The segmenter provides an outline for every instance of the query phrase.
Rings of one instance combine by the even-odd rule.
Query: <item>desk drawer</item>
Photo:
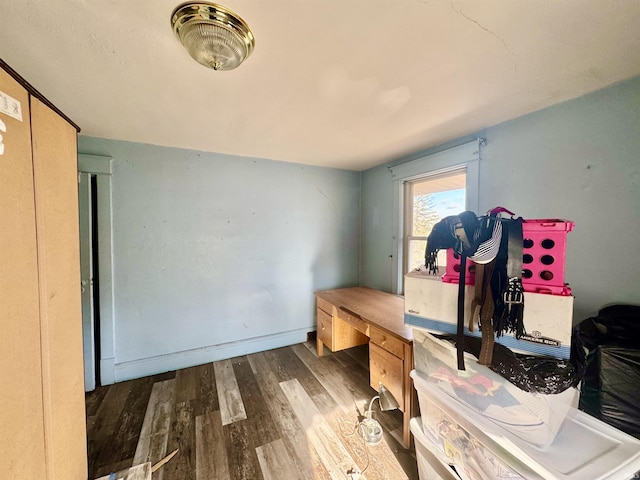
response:
[[[332,347],[332,317],[326,312],[319,308],[317,308],[317,336],[319,340],[327,346]]]
[[[369,343],[370,374],[370,386],[378,391],[380,382],[392,393],[400,406],[401,411],[406,411],[404,403],[405,398],[404,394],[403,383],[404,361],[373,343]]]
[[[316,304],[318,309],[322,309],[325,312],[330,315],[333,315],[336,308],[335,306],[326,300],[323,299],[319,297],[316,297]]]
[[[343,307],[339,307],[337,311],[337,316],[342,320],[350,325],[355,329],[363,334],[367,336],[369,335],[369,326],[360,316],[353,312]]]
[[[349,324],[337,317],[333,317],[318,307],[317,312],[317,331],[318,339],[325,345],[329,347],[332,352],[338,351],[368,343],[369,338]]]
[[[372,342],[398,357],[402,359],[404,358],[404,342],[382,330],[371,327],[370,332],[370,338]]]

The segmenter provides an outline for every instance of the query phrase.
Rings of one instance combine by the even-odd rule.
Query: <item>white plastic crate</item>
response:
[[[521,439],[539,446],[549,445],[554,439],[570,408],[578,406],[579,392],[576,388],[570,388],[559,394],[547,395],[525,392],[486,366],[479,364],[474,356],[465,352],[465,371],[457,370],[457,351],[452,343],[436,338],[427,332],[413,328],[415,370],[423,376],[424,380],[432,384],[451,397],[452,401],[464,404],[491,421],[506,428],[511,428],[513,433]]]
[[[456,432],[460,448],[453,447],[460,458],[458,462],[463,470],[459,471],[461,478],[498,478],[495,473],[480,470],[479,477],[469,477],[464,468],[482,466],[469,453],[491,455],[496,461],[485,465],[495,470],[496,462],[505,469],[501,475],[518,475],[514,478],[554,480],[627,480],[633,478],[640,469],[640,441],[579,410],[575,409],[566,417],[554,441],[547,448],[539,448],[521,440],[508,430],[494,424],[464,405],[452,402],[450,397],[428,382],[414,370],[411,374],[418,395],[424,432],[440,433],[443,429]],[[443,426],[443,418],[448,424]],[[474,447],[467,452],[468,447]]]

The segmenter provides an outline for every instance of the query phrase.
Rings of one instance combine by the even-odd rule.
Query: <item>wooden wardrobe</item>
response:
[[[0,60],[0,252],[0,478],[16,480],[87,480],[87,473],[79,254],[78,217],[77,136],[78,128],[14,71]]]

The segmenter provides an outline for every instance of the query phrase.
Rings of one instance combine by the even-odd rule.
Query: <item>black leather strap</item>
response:
[[[524,292],[521,281],[522,269],[522,250],[523,246],[522,219],[513,219],[508,221],[508,240],[507,247],[508,253],[506,267],[508,282],[505,290],[503,296],[504,307],[503,318],[500,323],[500,327],[497,332],[499,336],[505,331],[509,331],[514,332],[516,338],[520,338],[524,333],[523,315],[524,305]]]
[[[508,246],[507,269],[507,274],[509,278],[521,278],[522,270],[523,235],[522,223],[518,220],[513,220],[509,222],[508,235]]]
[[[495,342],[494,328],[492,321],[495,309],[493,301],[493,297],[491,289],[491,279],[495,265],[495,259],[483,266],[482,287],[482,293],[480,315],[480,322],[482,337],[481,349],[478,363],[482,365],[492,365],[494,344]]]
[[[464,317],[465,295],[466,262],[467,258],[465,254],[461,254],[458,288],[457,323],[457,362],[458,370],[465,370],[464,355]]]

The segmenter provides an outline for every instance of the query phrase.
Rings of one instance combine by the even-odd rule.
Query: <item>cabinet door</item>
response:
[[[84,411],[84,386],[81,307],[81,286],[79,258],[78,182],[77,178],[77,134],[75,128],[46,105],[32,96],[31,102],[32,146],[33,154],[39,277],[40,281],[40,317],[41,329],[44,405],[44,421],[49,479],[83,479],[87,477],[86,427]]]
[[[0,478],[19,480],[46,479],[46,471],[44,437],[39,308],[35,212],[31,144],[29,101],[27,92],[10,76],[0,68],[0,91],[19,102],[22,112],[22,121],[0,112],[3,153],[0,157],[0,403]]]

